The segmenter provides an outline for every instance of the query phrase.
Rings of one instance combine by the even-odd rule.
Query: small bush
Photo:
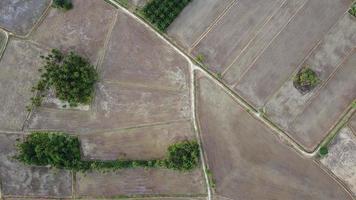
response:
[[[58,132],[33,132],[22,142],[17,144],[18,154],[14,157],[18,160],[28,165],[45,166],[49,166],[57,168],[84,172],[93,170],[102,171],[113,171],[121,169],[134,168],[140,167],[149,168],[165,167],[165,168],[177,170],[190,170],[198,166],[199,160],[199,147],[196,141],[176,143],[169,147],[167,158],[162,160],[110,160],[106,161],[100,160],[84,160],[81,158],[80,143],[77,137]]]
[[[199,161],[199,146],[197,142],[195,141],[184,141],[186,142],[177,143],[169,147],[167,157],[164,162],[166,167],[169,168],[179,170],[190,170],[194,168],[198,165]]]
[[[160,30],[165,32],[168,27],[180,13],[184,8],[187,4],[188,5],[191,0],[152,0],[144,6],[143,10],[143,14],[146,18],[149,21],[154,25]]]
[[[72,4],[71,0],[53,0],[53,2],[52,6],[56,8],[60,8],[64,10],[69,10],[73,8],[73,4]]]
[[[308,92],[312,90],[315,86],[319,84],[320,80],[315,72],[309,68],[302,68],[294,78],[293,83],[296,88],[303,94]]]
[[[356,2],[354,2],[348,12],[353,16],[356,17]]]
[[[44,96],[44,92],[51,88],[55,91],[55,96],[61,100],[66,101],[72,106],[76,106],[79,104],[88,104],[91,100],[94,89],[94,85],[98,79],[98,75],[95,68],[91,65],[88,60],[72,52],[65,54],[54,48],[48,56],[40,56],[45,60],[45,64],[39,71],[42,73],[39,81],[35,87],[31,91],[40,93],[36,97],[32,98],[32,105],[37,106],[41,105],[41,97]]]
[[[327,146],[324,146],[319,149],[319,154],[320,156],[324,156],[328,154],[328,150]]]

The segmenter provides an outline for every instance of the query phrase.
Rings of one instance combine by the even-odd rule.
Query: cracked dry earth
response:
[[[0,148],[0,194],[2,199],[76,199],[123,198],[134,197],[145,199],[199,200],[203,199],[264,200],[286,199],[291,200],[309,199],[318,200],[350,200],[354,198],[345,188],[352,187],[353,167],[342,162],[331,166],[330,161],[343,154],[340,150],[346,145],[354,145],[344,133],[333,143],[332,154],[320,161],[301,155],[282,138],[277,136],[254,112],[251,106],[249,111],[228,88],[240,94],[254,105],[265,103],[268,111],[267,115],[283,129],[300,130],[291,138],[311,149],[328,126],[315,129],[316,136],[301,137],[310,127],[288,127],[291,113],[284,113],[280,102],[287,102],[282,106],[303,110],[305,100],[295,94],[289,95],[283,88],[289,88],[288,82],[279,90],[280,94],[265,102],[270,93],[253,96],[235,81],[241,74],[241,84],[253,84],[257,91],[261,86],[255,83],[260,76],[246,75],[257,79],[243,78],[241,73],[255,55],[266,52],[259,63],[270,64],[267,58],[274,55],[295,30],[311,18],[323,21],[311,31],[311,37],[304,43],[312,43],[334,24],[337,28],[332,29],[306,62],[319,63],[326,78],[334,74],[329,82],[340,82],[349,87],[335,95],[342,97],[324,103],[338,103],[337,112],[342,111],[350,98],[354,97],[354,77],[347,74],[354,74],[354,49],[355,38],[353,32],[355,20],[343,14],[348,4],[345,0],[327,2],[324,9],[337,6],[325,20],[320,13],[311,14],[321,2],[314,0],[240,0],[193,0],[170,27],[166,35],[192,56],[202,51],[207,57],[206,64],[212,72],[224,71],[221,79],[196,66],[181,52],[142,21],[124,9],[102,0],[73,0],[74,8],[66,12],[50,8],[50,0],[1,0],[0,5]],[[161,159],[169,145],[178,141],[197,139],[201,142],[203,153],[201,167],[189,172],[180,172],[163,169],[129,169],[106,173],[89,172],[85,174],[39,167],[25,166],[11,158],[16,154],[15,142],[33,130],[45,130],[64,131],[76,135],[81,139],[83,153],[86,159]],[[39,77],[38,69],[41,65],[40,55],[48,53],[53,48],[76,52],[88,58],[97,68],[100,74],[100,81],[96,86],[95,97],[90,106],[64,109],[61,102],[52,95],[46,97],[42,106],[29,112],[25,108],[33,94],[29,91]],[[297,42],[303,38],[296,37],[296,51],[306,52],[308,48]],[[321,90],[320,99],[335,89],[326,85],[325,93]],[[291,28],[282,28],[293,15],[297,21],[291,20]],[[320,59],[325,57],[336,50],[337,55],[328,60]],[[293,67],[278,73],[282,76],[288,76]],[[226,30],[226,38],[222,41],[218,36],[219,32]],[[275,41],[270,49],[265,46],[273,37]],[[283,29],[281,36],[273,35],[278,28]],[[208,179],[213,178],[216,187],[211,188]],[[147,1],[131,1],[135,4],[142,5]],[[328,125],[337,122],[335,114]],[[342,63],[339,71],[334,70],[338,63]],[[277,63],[286,63],[288,56]],[[206,167],[212,173],[208,178]],[[306,113],[313,120],[317,117]],[[336,46],[335,41],[344,41]],[[331,46],[338,49],[330,51]],[[256,64],[255,71],[260,67]]]

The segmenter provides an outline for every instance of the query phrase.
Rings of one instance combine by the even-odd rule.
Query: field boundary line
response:
[[[149,86],[144,84],[131,82],[118,81],[114,80],[102,79],[102,83],[105,83],[113,85],[120,85],[124,87],[130,87],[144,89],[148,89],[158,91],[175,92],[183,92],[184,90],[184,88],[180,88],[166,87],[162,85],[153,85]],[[186,84],[187,86],[189,85],[187,84]]]
[[[228,5],[219,15],[207,28],[190,46],[188,49],[188,53],[191,53],[196,46],[200,43],[200,41],[204,39],[209,32],[215,28],[215,27],[221,20],[230,10],[239,0],[232,0]]]
[[[226,73],[237,60],[241,57],[242,53],[246,51],[246,50],[250,45],[259,35],[262,31],[265,26],[270,22],[271,22],[272,18],[281,10],[284,5],[288,3],[288,0],[284,0],[280,5],[279,8],[274,11],[267,19],[264,23],[257,27],[256,28],[257,30],[255,34],[248,42],[244,47],[237,55],[232,61],[232,62],[221,72],[223,78]]]
[[[352,133],[356,136],[356,130],[348,123],[346,126],[350,129]],[[352,120],[352,117],[351,118]]]

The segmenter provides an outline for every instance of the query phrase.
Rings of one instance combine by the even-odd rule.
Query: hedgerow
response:
[[[151,0],[150,2],[145,5],[142,11],[147,20],[148,20],[160,30],[165,31],[168,27],[180,13],[191,1],[192,0]]]
[[[55,168],[71,170],[84,172],[93,170],[104,171],[132,168],[142,167],[147,168],[165,168],[183,171],[191,170],[198,166],[199,162],[199,146],[196,141],[185,141],[174,144],[168,148],[168,153],[166,158],[161,160],[109,160],[105,161],[101,160],[85,160],[81,159],[80,142],[77,137],[58,132],[34,132],[26,137],[24,141],[17,144],[18,150],[18,154],[14,157],[18,160],[28,165],[45,166],[50,166]]]
[[[31,89],[38,94],[30,100],[32,100],[32,106],[41,106],[42,98],[47,90],[53,89],[57,98],[68,102],[70,106],[76,106],[79,104],[87,104],[91,101],[94,90],[94,85],[98,79],[98,74],[95,68],[90,64],[88,60],[72,52],[65,54],[54,48],[49,55],[40,57],[45,60],[45,65],[39,69],[41,73],[40,79],[37,84]]]

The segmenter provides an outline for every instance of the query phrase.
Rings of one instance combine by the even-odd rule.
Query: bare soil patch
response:
[[[25,166],[12,158],[12,157],[16,155],[16,149],[15,144],[17,139],[21,139],[23,136],[13,134],[9,135],[0,133],[0,149],[1,153],[0,158],[0,175],[2,187],[2,194],[5,196],[19,196],[36,197],[40,196],[49,197],[70,197],[72,194],[72,177],[70,171],[55,170],[51,170],[47,168]]]
[[[104,1],[90,0],[73,0],[73,9],[64,12],[64,11],[58,9],[52,8],[44,20],[34,33],[31,35],[31,39],[49,48],[57,48],[66,51],[75,51],[81,55],[90,59],[94,65],[97,61],[104,48],[104,44],[111,25],[115,17],[115,8]]]
[[[77,184],[76,186],[77,196],[84,197],[99,197],[106,198],[118,196],[139,196],[143,195],[162,196],[206,196],[203,175],[200,169],[189,172],[184,172],[186,173],[163,169],[129,169],[113,173],[104,174],[100,173],[92,173],[84,175],[82,174],[77,174]]]
[[[347,184],[356,197],[356,164],[355,166],[356,160],[356,136],[349,127],[345,127],[339,132],[337,136],[328,147],[329,152],[326,156],[321,159],[321,163],[324,165],[343,181]]]
[[[38,70],[41,63],[40,55],[46,52],[42,50],[42,49],[26,41],[15,39],[10,39],[6,49],[0,62],[0,102],[2,102],[0,108],[0,130],[21,130],[28,113],[26,107],[29,103],[32,96],[31,89],[32,85],[38,80]]]
[[[50,0],[1,0],[0,5],[0,27],[4,28],[9,31],[14,33],[17,35],[23,36],[27,35],[42,15],[50,3]]]
[[[290,200],[309,199],[319,200],[352,199],[346,191],[312,161],[301,157],[287,145],[282,144],[280,140],[266,127],[249,114],[241,107],[227,94],[210,80],[201,76],[197,81],[198,93],[197,92],[198,114],[203,145],[206,152],[208,163],[216,183],[216,193],[221,196],[233,199],[286,199]]]

